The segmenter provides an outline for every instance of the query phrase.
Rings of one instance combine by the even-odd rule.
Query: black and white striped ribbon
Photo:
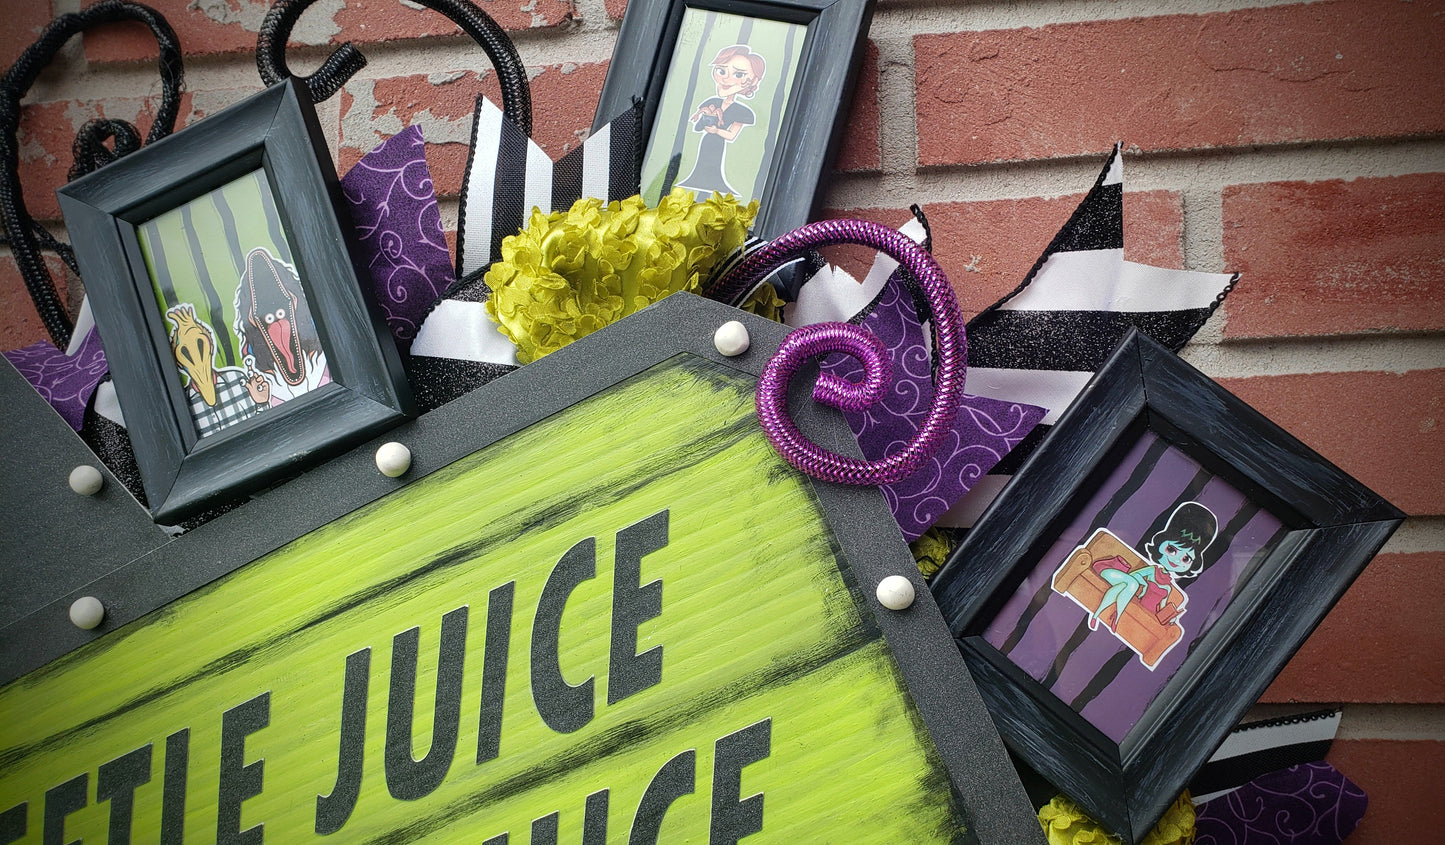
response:
[[[1174,351],[1180,349],[1204,324],[1237,280],[1237,274],[1161,269],[1124,260],[1121,147],[1116,145],[1093,188],[1052,242],[1021,285],[967,324],[968,354],[967,393],[1049,408],[1041,424],[939,521],[940,525],[969,528],[989,505],[1132,326]]]
[[[459,212],[457,259],[458,279],[488,267],[501,256],[501,241],[524,227],[534,207],[546,212],[568,208],[581,197],[596,197],[610,202],[638,194],[641,106],[640,102],[588,137],[581,145],[555,162],[486,98],[478,99]]]
[[[1239,788],[1260,775],[1288,767],[1323,760],[1329,751],[1340,724],[1342,713],[1338,710],[1328,710],[1266,720],[1243,725],[1235,729],[1189,784],[1194,804],[1200,804]]]

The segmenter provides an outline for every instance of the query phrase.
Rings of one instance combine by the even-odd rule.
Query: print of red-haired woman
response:
[[[705,199],[713,193],[739,194],[728,184],[724,171],[726,146],[736,139],[744,127],[755,123],[754,111],[736,99],[754,97],[766,69],[766,63],[762,56],[739,44],[725,48],[718,53],[712,64],[713,79],[717,96],[706,99],[689,119],[695,132],[704,133],[699,145],[698,158],[692,172],[677,184],[698,192],[698,199]]]

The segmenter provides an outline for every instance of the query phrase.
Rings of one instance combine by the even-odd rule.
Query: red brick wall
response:
[[[1185,356],[1411,514],[1406,524],[1270,689],[1265,702],[1346,704],[1336,763],[1371,793],[1371,810],[1354,843],[1414,842],[1430,822],[1427,788],[1445,772],[1445,277],[1445,1],[1364,0],[1303,3],[1228,0],[1169,2],[953,4],[880,0],[837,174],[822,201],[829,212],[901,222],[911,202],[923,203],[933,225],[938,255],[970,313],[1014,286],[1073,208],[1115,139],[1126,143],[1126,249],[1132,259],[1169,266],[1244,271],[1240,286]],[[453,227],[473,96],[495,85],[482,54],[441,17],[388,0],[322,1],[302,18],[290,62],[305,73],[337,42],[355,41],[373,62],[321,111],[339,166],[346,168],[375,143],[413,121],[422,122],[446,225]],[[57,218],[53,189],[64,181],[74,129],[91,116],[140,117],[143,130],[155,105],[154,47],[139,26],[90,35],[36,86],[23,111],[21,158],[25,193],[36,217]],[[483,4],[513,33],[534,77],[536,136],[554,156],[569,148],[591,121],[625,0],[538,0],[525,4]],[[183,123],[198,119],[261,87],[251,54],[263,0],[150,0],[175,24],[189,62]],[[0,249],[0,346],[10,349],[44,337],[8,253]],[[50,16],[80,7],[77,0],[36,0],[0,20],[0,61],[8,65]]]

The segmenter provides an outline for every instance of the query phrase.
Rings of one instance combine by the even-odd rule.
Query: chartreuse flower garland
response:
[[[535,209],[526,228],[502,241],[502,258],[486,272],[485,281],[492,291],[485,307],[516,346],[518,363],[527,364],[677,291],[696,291],[715,264],[743,245],[759,204],[755,201],[743,207],[731,195],[695,202],[691,191],[679,188],[662,198],[656,208],[648,208],[639,196],[606,204],[595,198],[583,198],[567,210],[544,214]]]
[[[949,534],[935,526],[930,528],[910,544],[910,550],[921,573],[926,578],[931,578],[943,565],[957,544]]]
[[[1069,798],[1059,794],[1037,813],[1049,845],[1119,845],[1121,840],[1112,835],[1088,816]],[[1145,837],[1141,845],[1189,845],[1195,841],[1196,813],[1187,790],[1170,807],[1158,823]]]

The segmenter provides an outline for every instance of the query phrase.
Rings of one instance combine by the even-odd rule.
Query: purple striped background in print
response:
[[[1147,431],[1075,516],[984,633],[984,639],[1115,741],[1121,742],[1253,572],[1285,532],[1279,520],[1173,446]],[[1145,543],[1159,530],[1178,504],[1194,500],[1209,508],[1218,519],[1218,534],[1204,553],[1205,566],[1198,576],[1178,582],[1188,597],[1184,613],[1179,618],[1184,635],[1152,671],[1103,625],[1089,631],[1086,611],[1071,599],[1050,590],[1051,577],[1069,554],[1099,527],[1106,527],[1142,554]]]

